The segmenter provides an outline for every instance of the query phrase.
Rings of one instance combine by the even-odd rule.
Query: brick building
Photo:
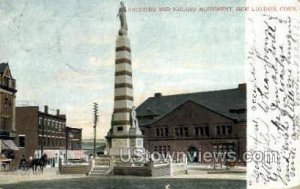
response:
[[[15,107],[16,91],[17,93],[16,86],[16,80],[12,77],[10,69],[8,63],[1,63],[0,66],[0,170],[3,165],[7,168],[10,163],[15,155],[15,151],[19,149],[16,146],[13,141],[16,136],[15,119]]]
[[[82,130],[83,129],[79,128],[66,127],[66,133],[67,149],[70,150],[81,150],[82,148]]]
[[[79,128],[66,127],[66,140],[67,158],[69,160],[74,160],[83,159],[84,157],[84,153],[82,149],[82,130],[83,129]]]
[[[137,114],[141,130],[144,135],[144,144],[145,148],[152,152],[156,151],[160,153],[173,152],[191,152],[197,155],[189,160],[195,162],[200,160],[199,154],[206,152],[225,152],[232,151],[236,152],[237,159],[242,160],[242,155],[246,150],[246,84],[240,84],[238,88],[223,90],[164,96],[157,92],[154,97],[150,97],[137,108]]]
[[[62,154],[60,154],[60,150],[64,150],[66,147],[66,138],[65,140],[66,132],[66,116],[61,114],[58,109],[55,114],[50,114],[48,106],[44,106],[44,111],[40,111],[38,106],[28,106],[26,107],[16,107],[16,128],[17,136],[15,142],[19,146],[20,150],[16,154],[15,162],[17,165],[23,154],[28,161],[30,157],[37,158],[42,156],[40,155],[46,153],[51,164],[57,164],[58,156]]]

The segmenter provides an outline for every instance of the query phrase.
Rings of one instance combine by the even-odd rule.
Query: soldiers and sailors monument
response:
[[[119,11],[117,15],[120,20],[120,27],[117,38],[116,42],[115,55],[115,71],[114,94],[114,109],[113,111],[111,128],[107,135],[109,150],[108,155],[115,157],[120,157],[120,155],[131,155],[125,153],[132,153],[134,149],[143,149],[143,137],[140,129],[138,123],[134,106],[132,74],[132,63],[130,41],[128,37],[128,26],[126,18],[126,8],[123,2],[121,0]]]

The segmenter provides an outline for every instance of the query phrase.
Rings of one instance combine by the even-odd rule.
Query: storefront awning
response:
[[[58,155],[59,157],[60,151],[61,150],[44,150],[44,154],[46,154],[48,159],[56,158]]]
[[[4,147],[3,149],[20,150],[19,149],[12,140],[1,140],[2,143]]]
[[[66,150],[44,150],[43,153],[46,154],[48,159],[58,158],[60,156],[62,159],[65,156]],[[70,159],[82,159],[84,158],[84,154],[83,150],[67,150],[67,158]],[[41,157],[41,150],[36,150],[35,153],[35,158]]]

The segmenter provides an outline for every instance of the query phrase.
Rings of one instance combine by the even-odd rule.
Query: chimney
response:
[[[246,87],[247,89],[246,84],[247,83],[241,83],[243,84],[239,84],[238,87],[239,92],[246,92]]]
[[[48,114],[48,105],[45,105],[44,108],[44,113],[47,114]]]
[[[157,98],[162,96],[162,93],[156,93],[155,92],[154,97],[158,97]]]
[[[56,111],[58,117],[60,114],[60,110],[58,109]]]

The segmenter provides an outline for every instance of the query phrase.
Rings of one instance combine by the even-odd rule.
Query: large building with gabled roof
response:
[[[238,88],[223,90],[172,95],[164,96],[157,92],[154,97],[150,97],[137,108],[137,115],[140,127],[144,136],[144,145],[151,153],[156,151],[160,153],[173,152],[198,152],[196,157],[189,161],[200,161],[200,155],[207,151],[212,152],[225,152],[232,151],[236,152],[237,160],[242,160],[242,156],[246,149],[246,84],[239,84]]]

